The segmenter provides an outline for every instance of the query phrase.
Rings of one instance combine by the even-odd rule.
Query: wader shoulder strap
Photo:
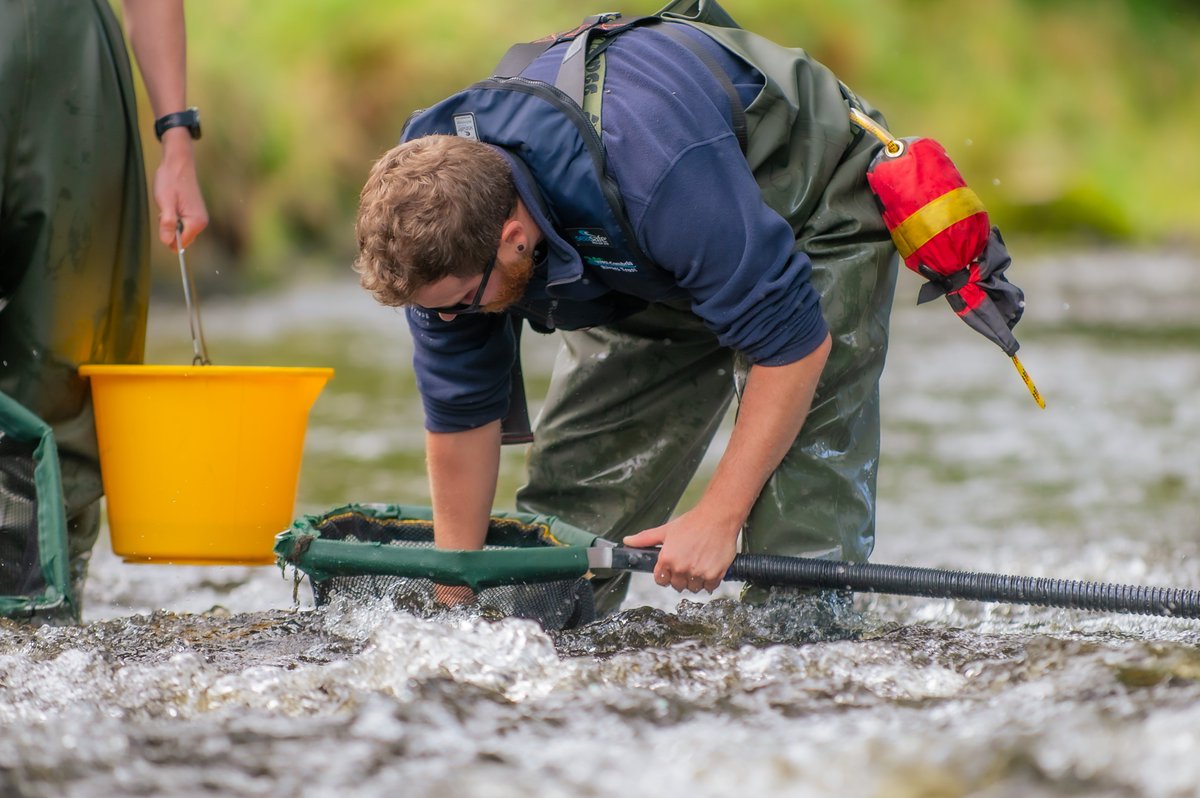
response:
[[[672,24],[657,16],[623,18],[618,12],[590,16],[575,29],[531,42],[513,45],[507,52],[493,74],[499,77],[515,77],[552,46],[565,41],[572,41],[560,65],[554,85],[582,108],[585,94],[587,62],[599,53],[588,45],[594,35],[599,35],[609,42],[617,35],[635,26],[652,24],[677,43],[692,52],[705,66],[717,81],[728,98],[732,127],[743,153],[747,152],[748,138],[745,111],[737,91],[728,75],[704,46]]]

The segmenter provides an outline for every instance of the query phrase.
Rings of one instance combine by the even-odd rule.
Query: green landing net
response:
[[[351,599],[389,598],[408,609],[444,611],[447,606],[474,602],[503,616],[531,617],[548,629],[564,629],[589,623],[595,616],[590,576],[605,577],[620,571],[653,572],[658,550],[618,547],[551,517],[522,514],[493,515],[484,551],[449,551],[433,548],[432,515],[428,508],[352,504],[321,516],[302,519],[277,538],[275,551],[282,566],[291,565],[310,577],[318,605],[343,592]],[[1143,586],[828,560],[754,553],[737,554],[724,578],[766,586],[864,592],[1035,605],[1095,611],[1200,619],[1200,591],[1188,588]]]
[[[13,399],[0,391],[0,617],[28,617],[38,612],[72,606],[69,577],[65,512],[57,450],[50,427]]]
[[[493,614],[533,619],[549,630],[572,628],[595,620],[594,598],[587,575],[597,550],[609,546],[595,536],[553,517],[519,513],[498,513],[492,516],[483,551],[451,551],[434,548],[432,513],[429,508],[356,503],[300,519],[277,537],[274,549],[281,567],[291,566],[309,578],[318,607],[344,596],[348,601],[390,600],[395,606],[417,611],[434,612],[467,603]]]

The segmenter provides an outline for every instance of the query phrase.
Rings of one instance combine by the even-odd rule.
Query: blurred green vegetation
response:
[[[789,46],[804,47],[885,113],[896,135],[927,135],[941,140],[1008,236],[1135,245],[1200,245],[1200,149],[1195,143],[1200,120],[1200,5],[1191,0],[981,0],[725,0],[723,4],[742,25]],[[391,0],[219,0],[188,5],[190,101],[203,110],[205,135],[197,147],[201,176],[213,223],[191,254],[201,275],[217,273],[230,289],[278,282],[298,273],[348,271],[354,248],[352,225],[358,192],[373,160],[395,142],[408,115],[488,73],[510,43],[568,27],[603,7],[586,0],[534,0],[468,3]],[[658,0],[627,0],[621,10],[628,14],[654,12]],[[173,260],[155,247],[155,268],[160,275],[175,275]],[[141,103],[147,143],[153,143],[148,103]],[[157,149],[148,145],[148,167],[154,168]]]

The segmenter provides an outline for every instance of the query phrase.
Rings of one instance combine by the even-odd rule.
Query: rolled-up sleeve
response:
[[[508,410],[512,367],[517,354],[515,338],[507,314],[476,314],[459,316],[451,321],[444,321],[434,313],[419,307],[408,307],[406,313],[414,345],[413,363],[417,384],[423,402],[426,429],[433,432],[455,432],[473,429],[504,417]]]

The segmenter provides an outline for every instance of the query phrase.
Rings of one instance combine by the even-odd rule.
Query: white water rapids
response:
[[[552,636],[526,621],[491,622],[462,615],[429,621],[378,606],[338,603],[315,611],[303,586],[301,608],[292,605],[292,584],[275,569],[127,565],[98,544],[81,627],[32,629],[0,621],[0,794],[30,796],[625,796],[1151,796],[1200,796],[1200,621],[1108,615],[1020,606],[859,595],[853,612],[830,618],[805,605],[786,615],[748,612],[723,587],[716,602],[689,604],[639,578],[625,612],[593,627]],[[1126,583],[1200,588],[1200,262],[1180,254],[1091,254],[1019,260],[1010,275],[1028,294],[1020,355],[1049,404],[1040,412],[1003,355],[937,304],[912,308],[918,281],[902,274],[885,387],[877,562]],[[207,303],[205,321],[214,360],[240,344],[311,350],[340,372],[313,412],[300,499],[303,512],[351,500],[427,503],[419,475],[419,416],[405,372],[407,348],[402,318],[374,307],[349,276],[346,286],[300,286],[282,295]],[[188,352],[184,314],[155,309],[151,335],[168,352]],[[531,340],[527,363],[535,378],[553,354],[548,341]],[[356,383],[352,375],[379,371],[379,385]],[[385,459],[403,447],[416,467]]]

